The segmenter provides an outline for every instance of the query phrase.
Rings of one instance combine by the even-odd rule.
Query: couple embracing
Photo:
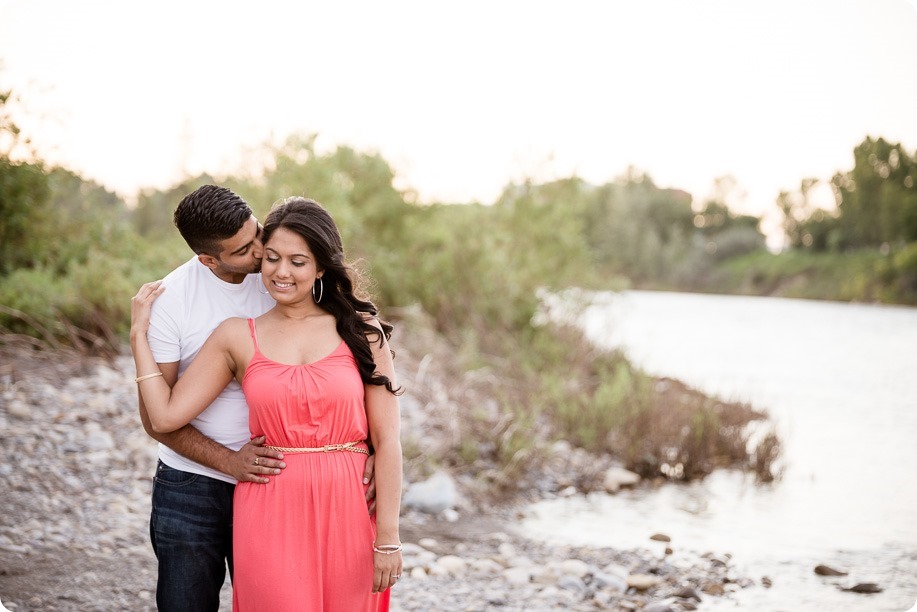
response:
[[[196,255],[160,281],[143,285],[132,301],[131,345],[137,371],[141,419],[146,430],[162,444],[153,489],[150,534],[159,565],[157,604],[160,610],[217,610],[227,562],[233,581],[234,611],[388,610],[390,590],[402,574],[399,522],[402,467],[398,394],[389,339],[393,327],[380,318],[374,303],[355,294],[356,272],[345,262],[342,238],[331,216],[318,202],[294,196],[274,205],[262,228],[243,199],[228,189],[207,184],[185,197],[174,212],[175,225]]]

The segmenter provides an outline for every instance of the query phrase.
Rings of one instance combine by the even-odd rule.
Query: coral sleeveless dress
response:
[[[267,484],[239,483],[234,492],[233,546],[234,554],[233,609],[238,612],[367,611],[388,610],[390,590],[377,595],[372,594],[374,521],[368,513],[362,476],[368,455],[345,450],[329,452],[283,453],[287,467]],[[286,365],[269,360],[259,351],[254,320],[249,321],[255,352],[241,383],[250,409],[249,423],[253,437],[265,435],[267,446],[310,448],[366,440],[369,431],[364,404],[364,387],[351,351],[344,341],[329,355],[308,365]],[[364,442],[354,448],[367,449]]]

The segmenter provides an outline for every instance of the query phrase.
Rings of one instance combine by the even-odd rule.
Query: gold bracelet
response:
[[[396,544],[380,545],[377,547],[374,541],[373,546],[373,551],[377,553],[389,555],[399,552],[403,549],[403,544]]]
[[[138,383],[144,380],[145,380],[159,376],[163,376],[163,374],[160,370],[160,372],[157,372],[141,376],[136,377],[135,379],[135,383]]]

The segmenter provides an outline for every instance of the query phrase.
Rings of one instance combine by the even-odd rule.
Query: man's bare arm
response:
[[[138,391],[138,405],[140,418],[145,431],[150,436],[188,459],[232,476],[241,482],[268,483],[269,479],[265,476],[279,474],[285,463],[281,461],[282,453],[261,446],[264,442],[264,437],[256,438],[247,443],[238,451],[234,451],[209,438],[189,424],[176,431],[165,433],[159,433],[154,431],[141,396]],[[173,387],[178,377],[178,362],[158,364],[165,380]]]

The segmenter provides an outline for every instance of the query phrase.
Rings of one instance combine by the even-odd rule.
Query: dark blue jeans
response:
[[[150,528],[152,546],[158,560],[157,606],[161,612],[201,612],[218,610],[227,564],[232,577],[232,507],[234,484],[171,468],[159,461],[153,483]]]

